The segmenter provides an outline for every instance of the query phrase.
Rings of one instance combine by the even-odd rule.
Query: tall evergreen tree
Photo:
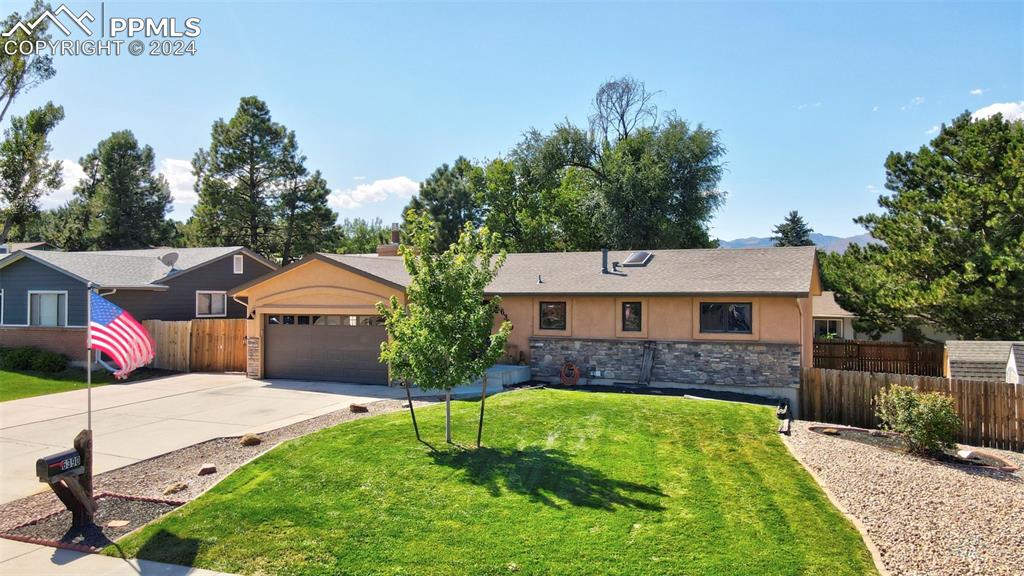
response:
[[[197,180],[199,199],[194,214],[197,238],[201,243],[215,245],[242,245],[264,254],[276,254],[279,248],[274,232],[277,200],[286,180],[290,161],[295,159],[297,146],[293,133],[273,121],[266,103],[253,96],[242,98],[234,116],[229,121],[217,120],[212,126],[210,147],[197,152],[193,160],[193,170]]]
[[[339,237],[335,252],[345,254],[365,254],[375,252],[378,245],[389,242],[389,230],[380,218],[376,218],[371,221],[359,218],[351,219],[346,218],[339,226]]]
[[[1007,120],[998,114],[986,119],[973,119],[966,111],[947,126],[927,145],[916,151],[890,154],[886,161],[886,187],[892,194],[878,198],[882,211],[855,219],[882,243],[859,249],[853,247],[844,254],[822,259],[825,280],[836,290],[840,305],[858,315],[858,330],[878,332],[924,321],[968,339],[1024,340],[1024,162],[1024,122]]]
[[[279,208],[282,264],[287,264],[309,253],[330,250],[337,245],[339,232],[337,224],[337,215],[328,205],[329,187],[319,171],[307,177],[303,166],[280,195]]]
[[[482,178],[482,171],[465,158],[460,156],[453,165],[443,164],[421,183],[418,195],[412,198],[405,212],[407,220],[409,212],[427,212],[438,227],[435,249],[443,252],[449,245],[458,240],[461,231],[467,222],[475,226],[480,224],[480,209],[476,191]]]
[[[810,246],[814,244],[810,237],[814,230],[809,227],[797,211],[794,210],[789,212],[784,221],[773,229],[773,235],[772,240],[776,246]]]
[[[88,219],[84,224],[88,247],[95,249],[133,249],[166,244],[174,236],[174,224],[167,219],[172,200],[168,185],[162,174],[156,172],[154,150],[148,145],[141,146],[130,130],[113,132],[110,137],[100,141],[95,149],[79,161],[86,175],[76,188],[77,199],[86,206],[85,215]],[[70,206],[70,211],[79,210],[78,206]]]

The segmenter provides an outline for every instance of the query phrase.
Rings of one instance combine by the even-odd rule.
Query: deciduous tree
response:
[[[0,244],[6,243],[13,226],[24,225],[38,213],[38,202],[43,195],[62,186],[61,161],[50,161],[49,156],[51,149],[48,139],[50,133],[64,117],[63,107],[48,102],[45,106],[32,110],[25,116],[12,118],[11,125],[4,133],[4,140],[0,144],[0,209],[3,217],[3,225],[0,231]]]
[[[52,56],[43,51],[33,50],[27,54],[22,54],[20,50],[0,50],[0,116],[1,124],[13,102],[17,97],[54,76],[56,72],[52,60]],[[25,42],[32,44],[49,41],[52,37],[49,31],[50,20],[44,19],[30,29],[19,27],[15,29],[15,25],[20,22],[36,22],[40,15],[50,9],[50,4],[36,0],[28,11],[23,14],[16,12],[9,15],[0,25],[3,31],[12,31],[12,36],[3,39],[4,44],[17,46]]]
[[[381,361],[389,365],[392,378],[412,383],[424,390],[444,390],[446,395],[446,441],[452,442],[450,407],[451,390],[485,376],[486,370],[500,358],[512,328],[507,320],[494,332],[495,316],[500,310],[500,297],[487,297],[484,291],[504,262],[505,253],[499,249],[500,240],[485,227],[477,229],[470,223],[466,223],[457,241],[441,253],[435,253],[437,226],[426,214],[411,213],[407,219],[406,231],[408,242],[399,248],[411,280],[406,289],[406,304],[393,297],[386,303],[378,303],[378,311],[385,319],[388,340],[381,345]]]

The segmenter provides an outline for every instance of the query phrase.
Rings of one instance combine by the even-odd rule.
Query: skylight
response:
[[[622,266],[629,267],[639,267],[646,266],[652,257],[653,255],[645,251],[637,251],[629,254],[622,264]]]

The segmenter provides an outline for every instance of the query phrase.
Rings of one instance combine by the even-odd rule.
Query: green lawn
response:
[[[70,368],[58,373],[22,372],[6,371],[0,370],[0,402],[17,399],[82,389],[86,389],[85,374],[85,369]],[[93,371],[93,386],[99,386],[116,381],[108,371]],[[160,372],[141,369],[132,374],[128,380],[132,381],[150,378]]]
[[[716,574],[876,574],[870,556],[856,531],[830,503],[777,437],[773,410],[764,407],[673,398],[544,390],[500,394],[488,401],[484,449],[473,451],[443,444],[443,408],[436,406],[418,411],[421,429],[438,451],[415,441],[407,412],[353,421],[284,444],[234,473],[201,498],[110,548],[106,552],[245,574]],[[458,402],[454,407],[456,437],[468,443],[474,436],[478,403]]]

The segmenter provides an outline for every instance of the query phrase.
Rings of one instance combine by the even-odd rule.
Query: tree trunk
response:
[[[488,381],[488,373],[485,371],[482,378],[482,391],[479,421],[478,427],[477,444],[478,450],[481,446],[482,432],[484,420],[484,410],[486,397],[486,393]]]
[[[418,425],[416,420],[414,408],[410,390],[410,385],[408,381],[405,381],[405,388],[411,416],[413,425],[417,440],[421,441],[420,434],[418,430]]]
[[[450,444],[452,441],[451,418],[451,388],[446,389],[445,402],[445,409],[446,413],[445,424],[445,428],[446,442]]]
[[[13,224],[12,220],[10,216],[6,218],[1,231],[0,232],[0,244],[7,244],[8,237]]]

